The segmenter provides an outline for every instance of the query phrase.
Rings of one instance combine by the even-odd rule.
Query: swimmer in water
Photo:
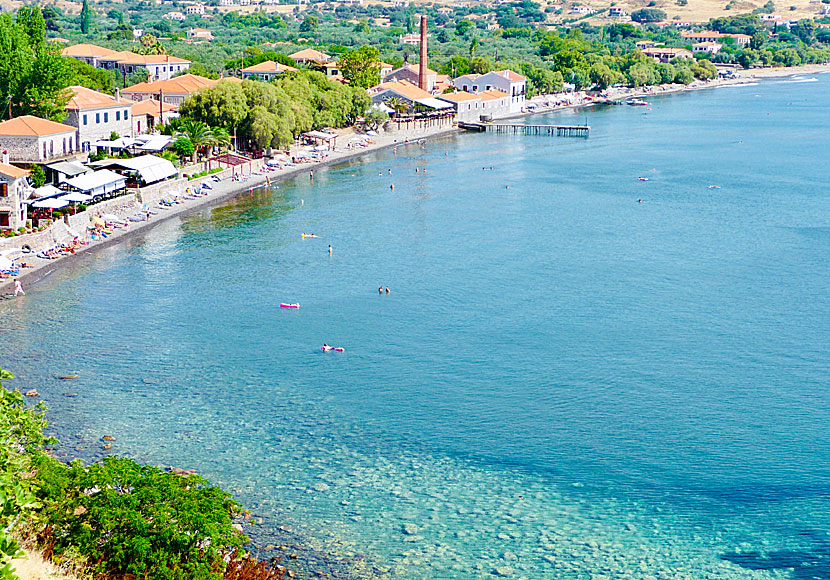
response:
[[[388,175],[390,175],[391,177],[392,173],[391,167],[388,171]]]
[[[385,289],[385,293],[387,294],[391,293],[390,292],[388,285]]]
[[[390,190],[394,190],[395,187],[394,184],[390,184]]]
[[[378,292],[379,290],[379,294],[382,294],[383,292],[383,286],[379,287]]]
[[[328,247],[328,252],[329,256],[332,256],[332,247],[330,244]]]
[[[420,171],[420,169],[416,167],[416,173],[419,173]]]

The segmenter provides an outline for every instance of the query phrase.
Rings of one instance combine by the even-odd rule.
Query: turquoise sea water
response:
[[[115,451],[152,463],[192,468],[233,491],[264,522],[251,528],[260,546],[284,542],[303,545],[294,564],[308,578],[321,570],[347,577],[389,576],[396,579],[539,578],[830,578],[830,392],[830,163],[830,75],[654,98],[650,108],[615,107],[549,116],[549,122],[590,122],[590,139],[467,134],[383,152],[267,189],[256,190],[220,207],[178,219],[55,273],[21,299],[2,302],[1,364],[19,377],[7,386],[38,387],[68,456],[99,457],[101,435],[116,435]],[[320,353],[322,343],[346,347],[346,353]],[[77,371],[81,379],[61,383],[54,376]],[[280,310],[279,302],[301,302],[300,310]]]

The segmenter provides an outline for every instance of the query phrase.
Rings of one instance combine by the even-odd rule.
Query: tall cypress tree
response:
[[[89,34],[91,29],[92,23],[92,12],[88,4],[88,0],[83,0],[83,4],[82,9],[80,15],[80,25],[82,34]]]

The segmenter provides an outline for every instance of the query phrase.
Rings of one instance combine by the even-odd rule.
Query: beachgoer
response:
[[[19,279],[15,278],[14,281],[14,297],[18,296],[18,294],[22,294],[25,295],[25,293],[23,290],[21,283]]]
[[[391,177],[392,173],[391,167],[388,171],[388,173]]]
[[[313,181],[314,179],[314,174],[313,170],[310,170],[310,181]]]
[[[389,286],[385,287],[385,293],[388,294],[390,293],[389,287],[387,287]]]
[[[382,294],[383,292],[383,286],[379,287],[378,292],[379,290],[379,294]]]
[[[332,256],[332,247],[330,244],[328,247],[328,252],[329,256]]]

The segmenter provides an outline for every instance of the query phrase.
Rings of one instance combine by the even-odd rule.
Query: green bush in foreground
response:
[[[231,524],[238,507],[229,494],[196,475],[180,475],[141,465],[127,458],[109,457],[102,462],[87,466],[78,461],[67,465],[48,455],[44,448],[55,441],[45,436],[44,405],[27,409],[21,392],[5,390],[0,383],[0,580],[16,578],[8,561],[21,555],[15,536],[37,536],[46,557],[85,565],[90,573],[99,578],[138,578],[168,580],[218,580],[222,578],[281,578],[283,574],[241,556],[241,545],[249,540]],[[0,370],[0,380],[13,378],[9,372]]]

